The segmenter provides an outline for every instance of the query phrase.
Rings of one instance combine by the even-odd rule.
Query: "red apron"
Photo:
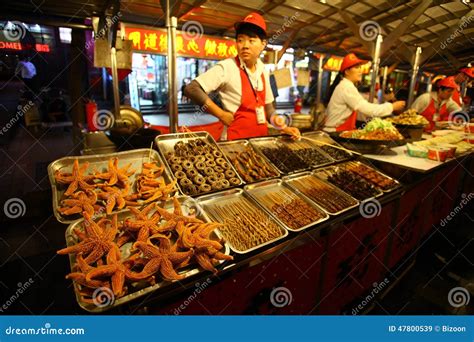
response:
[[[257,120],[256,109],[257,106],[265,107],[265,93],[266,87],[263,72],[261,78],[263,85],[263,90],[259,91],[255,90],[255,94],[246,72],[240,67],[240,61],[237,56],[235,60],[240,71],[241,85],[242,92],[240,106],[234,114],[234,120],[227,129],[227,139],[230,140],[241,139],[268,135],[267,123],[262,124],[258,124]]]
[[[353,111],[349,117],[348,117],[344,123],[336,127],[336,131],[338,132],[340,131],[355,130],[356,128],[357,111]]]
[[[429,121],[429,125],[425,127],[425,131],[431,132],[435,126],[435,122],[433,121],[433,117],[437,110],[435,106],[435,102],[432,98],[428,106],[421,114],[423,116]],[[449,113],[446,107],[446,103],[444,104],[443,104],[439,110],[439,121],[447,121],[449,118]]]
[[[454,89],[453,93],[451,98],[460,106],[462,107],[463,105],[461,98],[460,93],[457,89]]]

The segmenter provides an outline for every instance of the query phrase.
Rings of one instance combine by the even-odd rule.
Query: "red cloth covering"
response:
[[[178,129],[179,132],[185,132],[189,130],[195,132],[204,131],[208,132],[217,142],[220,138],[223,130],[223,124],[220,122],[214,122],[216,123],[202,125],[192,126],[187,126],[185,130],[181,125]],[[152,129],[159,130],[163,134],[167,134],[171,132],[168,126],[149,125]]]

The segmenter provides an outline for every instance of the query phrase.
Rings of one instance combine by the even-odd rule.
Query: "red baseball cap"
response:
[[[461,73],[462,72],[471,78],[474,78],[474,67],[468,67],[460,69]]]
[[[340,70],[342,72],[347,69],[353,67],[357,65],[365,64],[369,61],[362,60],[357,57],[354,53],[349,53],[349,54],[345,56],[343,60],[341,65]]]
[[[455,81],[454,78],[454,76],[451,76],[444,78],[437,83],[438,87],[443,87],[452,88],[458,90],[459,88],[459,87]]]
[[[259,13],[253,12],[248,15],[241,21],[234,24],[235,29],[238,30],[241,25],[246,24],[250,24],[255,26],[262,30],[266,36],[266,33],[267,27],[264,19]]]

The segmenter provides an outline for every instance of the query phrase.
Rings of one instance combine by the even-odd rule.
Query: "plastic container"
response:
[[[442,148],[437,148],[433,147],[428,149],[428,159],[437,161],[442,162],[444,162],[447,158],[449,150],[450,149]]]
[[[466,135],[466,136],[464,140],[469,143],[472,144],[474,144],[474,134],[470,134]]]
[[[452,144],[444,143],[446,144],[438,144],[437,147],[444,148],[448,149],[448,154],[447,158],[454,158],[457,147],[456,145]]]
[[[474,134],[474,123],[466,123],[465,127],[464,125],[464,130],[465,132],[470,134]]]
[[[414,157],[423,158],[427,158],[428,156],[428,149],[422,146],[419,146],[408,143],[407,146],[407,152],[409,156]]]

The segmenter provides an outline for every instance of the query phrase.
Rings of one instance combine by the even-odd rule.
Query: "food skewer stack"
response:
[[[325,217],[325,214],[315,209],[299,198],[291,192],[287,190],[280,190],[279,192],[269,193],[256,196],[263,205],[267,208],[276,216],[288,227],[292,229],[297,230],[321,219]]]
[[[355,205],[357,205],[357,201],[339,189],[312,176],[291,180],[290,184],[296,187],[301,192],[322,207],[328,212],[332,214],[337,214],[337,213]]]
[[[356,174],[346,170],[337,168],[330,170],[322,170],[317,173],[325,176],[327,181],[359,200],[365,200],[380,195],[380,191],[371,184]]]
[[[218,229],[229,244],[236,250],[244,252],[276,239],[283,235],[282,229],[262,210],[256,207],[244,198],[227,202],[223,204],[210,205],[206,208],[215,220],[223,224]]]
[[[362,164],[358,163],[349,162],[340,166],[345,169],[354,173],[375,185],[385,191],[392,189],[397,186],[397,183],[392,179],[381,174],[375,170],[369,167]]]

